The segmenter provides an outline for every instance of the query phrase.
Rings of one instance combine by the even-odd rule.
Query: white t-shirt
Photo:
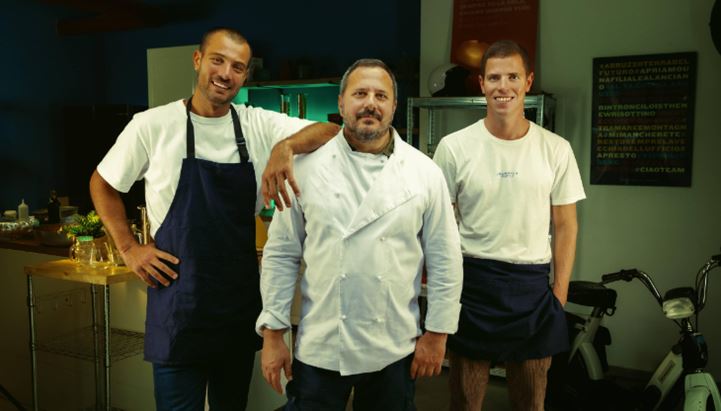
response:
[[[499,139],[491,134],[481,120],[443,138],[436,149],[434,159],[444,172],[452,201],[457,205],[459,229],[463,254],[471,257],[497,260],[513,263],[534,264],[551,262],[551,251],[549,237],[551,205],[571,204],[586,198],[576,161],[569,143],[559,136],[531,122],[528,133],[520,139],[512,140]]]
[[[151,232],[153,236],[165,218],[176,192],[183,159],[187,157],[186,144],[186,108],[181,99],[168,104],[137,113],[125,128],[97,168],[98,172],[112,187],[121,192],[127,192],[135,181],[145,178],[145,197]],[[251,162],[254,167],[258,192],[248,194],[257,196],[256,212],[262,208],[262,199],[259,194],[261,177],[273,145],[313,122],[290,117],[273,111],[233,104],[237,111]],[[191,113],[195,138],[195,157],[219,163],[238,163],[240,159],[234,133],[230,110],[225,116],[214,118],[203,117]]]

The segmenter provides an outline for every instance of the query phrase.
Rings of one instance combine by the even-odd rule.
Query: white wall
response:
[[[721,113],[717,101],[721,95],[721,56],[713,47],[708,26],[713,0],[650,0],[593,2],[572,0],[540,1],[539,22],[539,62],[542,72],[537,81],[543,91],[554,94],[557,99],[556,131],[571,142],[578,160],[588,198],[579,204],[580,235],[574,279],[598,280],[601,274],[625,268],[637,267],[651,274],[662,292],[672,287],[692,285],[696,271],[709,256],[720,252],[721,242],[721,133],[712,127]],[[599,57],[677,52],[698,51],[698,66],[693,153],[693,178],[691,188],[590,185],[592,58]],[[619,293],[617,314],[606,321],[614,336],[608,359],[612,365],[645,370],[652,370],[677,337],[675,326],[667,320],[639,282],[615,286]],[[421,55],[420,86],[422,92],[427,92],[426,79],[433,68],[448,61],[452,20],[452,0],[421,0]],[[721,268],[711,275],[710,299],[700,321],[709,346],[710,368],[717,379],[721,378],[721,330],[714,324],[721,313]]]

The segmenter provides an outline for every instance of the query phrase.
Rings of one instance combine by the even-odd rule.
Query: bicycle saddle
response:
[[[577,304],[590,307],[598,307],[602,309],[615,309],[615,302],[618,294],[615,290],[607,288],[604,285],[588,281],[571,281],[569,285],[568,297],[568,301]]]

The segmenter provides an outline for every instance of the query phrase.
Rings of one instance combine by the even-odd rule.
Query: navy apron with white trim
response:
[[[458,332],[448,338],[448,347],[453,351],[469,358],[494,361],[522,361],[527,359],[542,358],[567,350],[569,344],[564,310],[559,301],[553,294],[549,282],[550,264],[515,264],[493,260],[464,257],[464,282],[461,300],[462,304]]]
[[[166,217],[155,235],[155,247],[179,258],[178,266],[165,262],[178,273],[178,278],[166,287],[148,288],[145,345],[145,360],[155,363],[170,365],[187,365],[208,363],[259,349],[262,343],[254,330],[255,321],[261,310],[258,263],[255,245],[255,211],[257,187],[254,168],[249,158],[237,113],[231,104],[230,110],[241,163],[218,163],[196,158],[194,130],[190,116],[191,99],[188,99],[186,110],[187,120],[187,156],[183,161],[177,190]]]

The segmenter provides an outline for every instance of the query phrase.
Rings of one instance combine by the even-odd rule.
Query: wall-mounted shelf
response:
[[[328,121],[328,114],[338,113],[337,101],[340,79],[339,77],[324,78],[281,81],[258,81],[250,82],[240,89],[237,96],[233,99],[234,103],[251,105],[255,107],[261,107],[268,110],[281,111],[281,103],[280,96],[283,95],[289,102],[288,106],[290,116],[299,116],[298,103],[298,95],[303,93],[306,103],[306,118],[315,121]]]
[[[418,130],[415,118],[416,114],[421,109],[428,109],[428,122],[425,132],[428,154],[432,155],[439,140],[448,133],[460,129],[485,116],[487,101],[484,96],[476,97],[412,97],[407,99],[407,130]],[[545,94],[527,95],[524,99],[525,116],[539,125],[553,131],[555,108],[555,100],[551,95]],[[460,110],[475,110],[480,112],[474,113],[468,118],[457,121],[448,120],[449,124],[444,129],[440,123],[446,118],[440,114],[448,111],[455,112]],[[405,134],[407,141],[412,145],[415,132]]]
[[[332,77],[330,78],[307,79],[280,81],[252,81],[247,83],[243,88],[252,90],[273,88],[276,89],[312,88],[325,87],[335,87],[339,85],[341,79],[338,77]]]

